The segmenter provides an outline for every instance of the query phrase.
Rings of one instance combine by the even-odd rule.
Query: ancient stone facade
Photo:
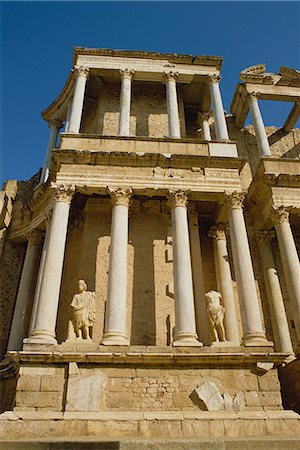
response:
[[[0,427],[9,439],[36,438],[40,425],[46,437],[83,436],[164,438],[225,437],[280,435],[289,436],[299,433],[296,384],[292,382],[298,366],[300,331],[300,273],[298,256],[300,243],[300,130],[293,128],[299,115],[300,73],[282,66],[279,75],[266,73],[263,65],[243,70],[231,107],[232,114],[224,114],[220,89],[221,57],[179,55],[75,48],[74,66],[60,95],[42,114],[49,124],[50,134],[44,166],[39,179],[31,181],[27,187],[9,180],[1,196],[2,329],[3,385],[19,370],[14,401],[11,392],[3,409],[14,409],[0,416]],[[264,127],[258,104],[258,98],[292,100],[295,105],[282,129]],[[242,127],[250,108],[253,126]]]

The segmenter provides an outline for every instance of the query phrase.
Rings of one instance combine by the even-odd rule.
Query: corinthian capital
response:
[[[209,83],[213,84],[214,83],[219,83],[221,80],[221,75],[217,74],[209,74],[211,75],[207,75],[207,80],[208,78]]]
[[[75,66],[74,69],[74,71],[76,78],[80,76],[85,77],[87,80],[89,76],[89,68],[82,66]]]
[[[53,188],[55,196],[55,201],[57,202],[61,202],[66,203],[70,205],[71,202],[75,192],[75,186],[71,186],[63,185],[61,186],[56,186]]]
[[[175,207],[183,207],[187,208],[188,201],[188,197],[187,193],[181,190],[176,190],[178,191],[169,191],[168,198],[168,204],[171,209]]]
[[[228,230],[228,226],[224,224],[217,224],[219,225],[212,226],[209,231],[208,234],[209,237],[215,240],[225,240],[226,242],[226,233]]]
[[[233,191],[235,192],[225,192],[225,203],[229,208],[234,209],[242,209],[245,197],[245,195],[241,192]]]
[[[49,128],[53,128],[58,129],[62,128],[63,124],[61,123],[63,122],[58,119],[50,119],[48,122],[48,124]]]
[[[280,208],[272,207],[270,214],[272,220],[274,224],[288,223],[289,221],[289,213],[288,209],[282,206],[278,207]]]
[[[258,245],[260,246],[264,246],[269,244],[275,236],[275,232],[274,231],[262,230],[263,231],[258,231],[255,235],[255,239]]]
[[[163,82],[174,81],[176,81],[179,75],[179,73],[177,72],[171,71],[169,72],[165,72],[163,76]]]
[[[122,78],[125,79],[129,79],[131,80],[134,74],[134,70],[130,69],[120,69],[119,72],[120,73]]]
[[[132,194],[132,190],[127,188],[108,188],[108,192],[111,198],[111,202],[113,206],[117,205],[121,205],[129,207]]]
[[[248,94],[248,100],[249,102],[253,101],[257,100],[255,101],[259,100],[261,94],[259,93],[261,92],[256,92],[254,91]]]
[[[32,230],[31,232],[27,234],[26,239],[27,237],[28,243],[29,243],[33,245],[38,245],[43,240],[44,234],[42,231],[36,230]]]

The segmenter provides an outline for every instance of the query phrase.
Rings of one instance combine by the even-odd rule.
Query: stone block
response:
[[[62,391],[64,387],[64,380],[60,377],[54,377],[49,375],[45,375],[41,377],[41,391],[53,391],[62,392]]]
[[[210,421],[208,420],[186,420],[182,421],[182,437],[197,438],[206,438],[210,437]]]
[[[38,391],[40,390],[41,380],[41,376],[37,375],[26,375],[24,374],[19,377],[17,384],[17,390],[20,391]]]
[[[66,404],[66,411],[98,411],[100,406],[104,404],[104,390],[106,386],[107,380],[106,376],[102,372],[98,371],[93,373],[93,375],[84,377],[80,375],[75,375],[69,378],[68,382]]]
[[[182,433],[181,424],[180,420],[153,420],[145,421],[140,422],[140,432],[141,436],[149,438],[182,438]]]
[[[243,392],[239,392],[234,396],[233,401],[233,409],[236,411],[240,411],[245,409],[245,399],[244,394]]]
[[[280,389],[280,384],[278,378],[277,371],[271,371],[259,377],[258,378],[259,390],[262,391],[279,391]]]
[[[134,437],[138,436],[138,422],[132,421],[126,421],[108,420],[106,421],[103,420],[99,421],[87,421],[87,436],[101,436],[101,439],[106,438],[127,437]]]
[[[231,395],[226,392],[223,394],[224,402],[224,409],[227,410],[233,410],[233,399]]]
[[[246,406],[252,406],[256,407],[257,406],[261,406],[261,400],[259,394],[255,391],[248,391],[250,392],[245,392],[245,400]]]
[[[105,402],[108,408],[118,408],[122,409],[123,408],[128,409],[133,407],[133,396],[132,392],[111,392],[106,395],[106,397]]]
[[[199,399],[202,400],[206,407],[208,411],[216,411],[224,408],[224,400],[220,393],[215,383],[210,381],[207,381],[197,388],[195,391]]]
[[[172,394],[172,401],[173,405],[175,408],[184,409],[185,407],[189,407],[193,406],[193,404],[190,398],[186,392],[178,392]]]
[[[258,394],[260,399],[261,405],[266,406],[281,406],[282,404],[281,393],[277,391],[266,391],[264,392],[259,392],[259,394]]]
[[[241,423],[241,436],[245,437],[258,436],[265,436],[266,434],[266,427],[265,420],[254,419],[252,420],[242,420]]]
[[[28,391],[24,392],[22,391],[18,391],[16,397],[16,404],[18,407],[27,406],[34,407],[49,408],[54,409],[60,411],[62,407],[62,397],[60,393],[54,392],[46,392]]]

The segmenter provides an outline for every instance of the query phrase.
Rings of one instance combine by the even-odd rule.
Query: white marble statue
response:
[[[74,317],[74,327],[77,339],[91,339],[91,332],[94,325],[95,319],[95,292],[87,291],[87,285],[84,280],[78,280],[79,293],[74,295],[71,305],[73,309]]]
[[[226,342],[224,326],[223,324],[224,318],[225,309],[221,302],[222,297],[220,293],[211,289],[210,291],[205,294],[206,304],[206,308],[208,316],[209,322],[215,341],[220,342]]]

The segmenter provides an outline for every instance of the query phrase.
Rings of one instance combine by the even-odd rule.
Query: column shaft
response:
[[[120,101],[119,124],[119,136],[129,136],[130,132],[130,116],[131,94],[131,82],[133,74],[133,70],[129,70],[120,70],[121,76],[121,84]]]
[[[68,104],[67,112],[66,117],[65,124],[65,128],[64,132],[67,133],[69,129],[70,122],[71,106],[71,101],[69,101]]]
[[[169,137],[174,138],[181,138],[180,131],[180,125],[179,116],[177,95],[176,84],[176,80],[178,77],[178,73],[171,72],[166,74],[165,73],[164,81],[165,79],[166,89],[167,106],[168,116],[168,121]]]
[[[271,345],[266,339],[263,329],[258,300],[248,240],[242,207],[244,196],[239,193],[225,194],[225,200],[229,207],[228,216],[234,266],[239,298],[243,329],[243,341],[245,346],[266,346]]]
[[[291,229],[289,221],[289,213],[285,208],[281,207],[277,209],[273,209],[271,216],[273,220],[277,236],[280,254],[281,256],[288,293],[292,308],[294,322],[295,324],[296,333],[299,345],[300,345],[300,268],[298,255]]]
[[[18,351],[22,349],[22,342],[28,331],[29,327],[30,315],[32,307],[32,295],[36,278],[36,272],[38,265],[40,254],[40,250],[42,237],[41,232],[33,231],[28,237],[28,242],[23,267],[13,316],[8,345],[8,351]]]
[[[127,306],[126,302],[127,296],[127,265],[128,243],[128,210],[131,192],[127,189],[109,190],[112,199],[113,207],[112,213],[111,236],[108,282],[106,309],[105,331],[102,342],[105,345],[129,345],[126,332],[126,314]]]
[[[47,149],[44,163],[42,171],[40,180],[40,184],[45,183],[47,180],[49,176],[50,167],[51,165],[52,149],[56,147],[56,144],[59,131],[62,125],[61,121],[56,119],[49,120],[50,134]]]
[[[264,279],[268,300],[273,328],[276,350],[282,352],[293,353],[293,349],[283,299],[279,280],[271,247],[270,242],[274,234],[266,231],[257,232],[256,239],[258,245],[263,272]]]
[[[73,97],[70,115],[70,118],[68,130],[69,133],[79,133],[81,120],[83,109],[84,98],[86,82],[87,81],[89,69],[82,67],[75,68],[76,72],[76,78]]]
[[[226,242],[226,226],[219,224],[219,225],[212,227],[208,235],[213,239],[217,284],[217,290],[221,293],[223,302],[225,309],[224,326],[227,340],[235,344],[240,345],[240,339],[235,303],[229,259]]]
[[[44,271],[41,281],[40,292],[35,320],[34,328],[29,338],[24,340],[24,343],[39,343],[56,344],[55,333],[55,329],[62,273],[68,221],[70,205],[73,192],[71,189],[58,190],[53,208],[49,232],[49,238],[47,251],[45,256]]]
[[[169,194],[169,203],[171,207],[172,219],[173,253],[173,268],[174,286],[175,308],[175,331],[174,335],[173,346],[193,346],[202,345],[197,339],[195,317],[195,313],[191,262],[187,213],[186,204],[187,206],[187,197],[185,193],[181,191],[177,191]]]
[[[209,118],[209,113],[199,113],[198,116],[197,121],[201,128],[201,135],[202,139],[207,141],[211,141],[211,140],[210,128],[208,120]]]
[[[249,107],[252,119],[253,126],[255,130],[256,139],[258,147],[262,156],[271,156],[271,153],[268,140],[263,121],[259,107],[258,103],[258,99],[259,93],[252,93],[249,97]]]
[[[222,77],[215,75],[209,77],[210,81],[210,91],[212,107],[214,117],[215,125],[216,136],[217,140],[228,140],[229,138],[226,121],[224,111],[220,90],[219,86],[219,82]]]

